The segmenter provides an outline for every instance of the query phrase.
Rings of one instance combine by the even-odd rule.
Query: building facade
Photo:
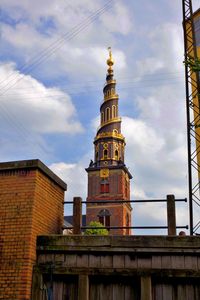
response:
[[[104,99],[100,107],[100,125],[94,140],[94,161],[91,160],[89,167],[86,170],[88,174],[88,191],[86,215],[86,221],[88,225],[92,221],[100,221],[105,226],[117,227],[131,226],[131,206],[128,202],[130,199],[130,180],[132,177],[125,164],[125,139],[121,132],[121,118],[119,117],[118,106],[118,100],[119,98],[116,92],[116,80],[114,79],[113,68],[114,62],[111,51],[109,48],[109,57],[107,61],[108,68],[106,78],[106,82],[103,89]],[[111,229],[110,234],[130,234],[131,232],[129,228],[124,229]],[[96,203],[91,203],[91,201],[96,201]]]
[[[63,223],[63,209],[64,193],[67,187],[65,183],[58,177],[46,166],[39,160],[23,160],[25,161],[4,162],[0,164],[0,299],[17,300],[31,300],[32,270],[36,260],[36,239],[38,235],[44,234],[61,234]]]

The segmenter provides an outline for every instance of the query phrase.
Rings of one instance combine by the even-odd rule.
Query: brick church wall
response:
[[[96,171],[91,171],[88,174],[88,194],[87,201],[88,201],[86,213],[86,222],[88,226],[91,221],[99,221],[98,213],[103,209],[107,209],[111,214],[110,219],[110,226],[127,226],[126,217],[127,213],[129,216],[129,226],[131,226],[131,207],[125,203],[124,204],[110,203],[103,204],[101,201],[108,200],[114,201],[115,200],[130,200],[130,181],[127,182],[127,177],[125,172],[121,169],[110,169],[109,172],[109,176],[108,180],[109,184],[109,193],[100,193],[100,186],[102,179],[100,176],[100,170]],[[131,230],[121,229],[111,229],[109,234],[120,235],[127,234],[131,234]],[[99,201],[99,203],[93,204],[88,203],[92,200]],[[127,192],[125,191],[127,187]]]
[[[36,239],[37,235],[46,234],[61,233],[63,221],[63,210],[64,192],[66,189],[66,184],[60,180],[57,176],[38,160],[23,161],[4,163],[0,163],[0,270],[0,299],[16,300],[21,299],[26,300],[31,299],[31,295],[32,269],[36,259]]]

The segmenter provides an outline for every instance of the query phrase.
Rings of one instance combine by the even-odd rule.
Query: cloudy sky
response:
[[[0,9],[0,161],[6,161],[39,158],[68,184],[67,200],[72,200],[73,196],[80,196],[85,200],[87,192],[87,178],[85,170],[93,156],[93,141],[99,121],[99,107],[103,97],[102,89],[105,81],[106,69],[107,47],[111,45],[115,62],[114,70],[120,102],[120,114],[123,118],[122,129],[126,139],[126,163],[133,176],[131,191],[131,199],[156,199],[165,198],[167,194],[174,194],[178,198],[187,198],[187,168],[185,102],[183,55],[182,9],[180,1],[156,0],[73,0],[34,0],[1,0]],[[133,211],[133,225],[166,225],[166,212],[165,205],[151,204],[135,204]],[[189,224],[186,204],[177,204],[177,225]],[[65,207],[65,214],[71,214],[71,208]],[[193,0],[194,9],[197,9],[197,0]]]

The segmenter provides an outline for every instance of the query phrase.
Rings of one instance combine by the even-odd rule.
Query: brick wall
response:
[[[31,298],[32,268],[36,258],[36,239],[37,235],[42,234],[60,233],[63,220],[63,208],[64,192],[67,186],[57,176],[38,160],[27,161],[4,163],[0,163],[0,269],[0,299],[6,299],[13,300],[20,299],[27,300]]]
[[[110,218],[110,226],[127,226],[126,217],[128,213],[129,219],[129,226],[131,226],[131,206],[125,203],[119,204],[112,203],[100,204],[89,204],[90,200],[100,201],[107,200],[130,200],[130,180],[128,177],[126,172],[122,169],[110,169],[109,172],[109,177],[107,178],[109,183],[109,193],[100,193],[100,186],[102,179],[100,176],[100,170],[96,171],[97,170],[88,172],[88,195],[87,200],[88,202],[86,210],[86,221],[87,225],[92,221],[99,220],[98,216],[99,212],[103,209],[108,209],[111,215]],[[111,229],[109,234],[120,235],[131,235],[131,229],[116,229],[118,230]]]

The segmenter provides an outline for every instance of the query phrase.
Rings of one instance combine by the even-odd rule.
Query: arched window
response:
[[[118,134],[118,130],[116,128],[115,130],[114,128],[113,133],[117,135]]]
[[[97,150],[96,155],[96,161],[98,161],[98,158],[99,154]]]
[[[108,157],[108,150],[106,149],[104,149],[103,154],[103,159],[107,159]]]
[[[111,88],[111,95],[114,95],[115,93],[115,92],[114,88]]]
[[[119,156],[119,154],[118,150],[115,150],[115,160],[118,160]]]
[[[110,90],[107,91],[107,96],[110,96]]]
[[[116,118],[117,114],[116,113],[116,106],[114,105],[112,105],[112,118]]]
[[[106,179],[105,179],[101,181],[100,188],[100,193],[109,193],[109,181]]]
[[[110,218],[111,214],[110,214],[109,210],[105,209],[103,209],[99,212],[98,216],[99,218],[99,222],[106,227],[109,227],[110,225]]]
[[[104,123],[104,112],[102,112],[101,115],[101,123]]]
[[[105,118],[106,120],[104,121],[109,121],[110,117],[110,109],[108,106],[106,109],[106,114],[105,112],[106,117]]]

